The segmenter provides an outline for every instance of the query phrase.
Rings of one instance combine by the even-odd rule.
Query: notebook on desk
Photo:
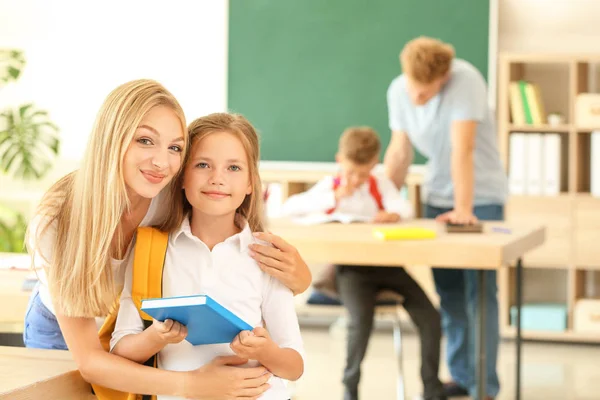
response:
[[[191,296],[164,298],[142,300],[141,310],[159,321],[171,319],[185,325],[188,330],[187,341],[194,345],[229,343],[243,330],[253,330],[251,326],[207,295],[196,295]]]
[[[294,218],[292,222],[302,225],[314,225],[328,223],[341,223],[345,224],[361,222],[359,223],[367,223],[372,221],[374,217],[371,217],[334,212],[333,214],[320,213],[310,214],[300,217]]]

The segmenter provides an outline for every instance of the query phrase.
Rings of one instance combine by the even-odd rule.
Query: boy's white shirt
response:
[[[183,296],[201,294],[207,294],[254,327],[263,326],[263,321],[273,341],[281,347],[295,349],[304,359],[304,350],[292,292],[276,279],[261,271],[257,264],[248,254],[248,245],[257,242],[247,225],[241,232],[216,245],[211,252],[206,245],[191,233],[189,219],[186,218],[179,229],[170,235],[163,273],[163,297]],[[228,344],[222,344],[193,346],[185,340],[177,344],[169,344],[158,354],[158,366],[162,369],[177,371],[187,371],[196,369],[208,363],[216,357],[234,354]],[[130,257],[127,265],[124,288],[120,300],[120,307],[115,329],[111,341],[111,350],[125,335],[141,333],[144,329],[143,322],[131,298],[133,256]],[[269,400],[281,400],[290,398],[290,394],[283,379],[273,376],[268,383],[272,386],[260,399]],[[168,396],[157,396],[161,400],[180,398]],[[251,361],[248,365],[257,365],[256,361]]]
[[[379,211],[378,205],[370,191],[369,181],[360,186],[352,195],[342,198],[336,204],[334,186],[335,176],[326,176],[307,191],[290,197],[282,206],[282,216],[298,216],[316,213],[324,213],[335,206],[335,213],[374,218]],[[400,192],[388,178],[374,176],[380,193],[385,211],[399,214],[402,220],[414,218],[414,211],[410,202],[402,197]]]

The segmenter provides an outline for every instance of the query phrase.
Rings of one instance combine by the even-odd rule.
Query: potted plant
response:
[[[48,171],[59,150],[58,128],[49,119],[47,112],[36,108],[31,102],[20,106],[15,109],[7,109],[0,113],[0,170],[16,179],[35,180],[42,178]]]
[[[41,179],[49,170],[59,151],[58,127],[50,120],[47,112],[39,109],[32,103],[28,103],[19,106],[0,111],[0,172],[9,176],[14,180],[32,181]],[[27,223],[24,214],[4,206],[0,206],[0,252],[20,252],[24,251],[23,241]],[[17,80],[20,76],[25,63],[25,58],[22,51],[16,50],[0,50],[0,84],[4,85]]]

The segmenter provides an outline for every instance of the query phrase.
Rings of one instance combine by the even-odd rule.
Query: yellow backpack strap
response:
[[[141,227],[137,229],[137,235],[133,267],[132,298],[143,320],[152,323],[152,317],[141,311],[141,304],[143,299],[156,298],[162,297],[162,276],[168,241],[168,233],[163,232],[155,228],[147,227]]]
[[[110,342],[112,334],[115,328],[117,315],[119,310],[119,299],[117,299],[110,312],[106,318],[99,332],[99,337],[101,344],[105,351],[110,351]],[[98,400],[137,400],[135,395],[100,386],[92,383],[92,390]]]
[[[138,227],[134,252],[132,289],[132,299],[144,322],[145,329],[152,325],[152,317],[141,311],[141,304],[143,299],[162,297],[162,279],[164,263],[168,242],[168,234],[155,228],[147,227]],[[130,394],[106,388],[96,385],[91,385],[98,400],[156,400],[156,396]],[[118,300],[104,323],[99,333],[101,343],[107,352],[110,348],[110,340],[115,327],[119,304]],[[152,356],[145,364],[156,367],[156,356]]]
[[[164,264],[168,243],[168,234],[155,228],[147,227],[139,227],[137,231],[137,235],[133,268],[132,298],[137,309],[144,322],[144,327],[147,328],[152,324],[153,318],[141,310],[142,300],[152,298],[162,298],[162,283]],[[157,358],[155,354],[144,363],[149,366],[157,367]],[[156,396],[145,395],[138,398],[140,400],[156,400]]]

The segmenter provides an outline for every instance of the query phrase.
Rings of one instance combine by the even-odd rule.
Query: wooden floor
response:
[[[600,400],[600,346],[594,345],[535,343],[527,342],[523,348],[523,400]],[[335,399],[342,400],[342,391],[341,378],[345,353],[345,339],[342,332],[335,330],[331,334],[327,329],[313,328],[303,328],[303,334],[307,355],[306,373],[296,385],[294,400]],[[390,400],[395,399],[396,362],[393,356],[392,332],[379,332],[373,335],[363,366],[360,393],[362,400]],[[406,334],[403,341],[405,352],[404,367],[408,398],[413,399],[421,393],[421,382],[418,374],[419,368],[419,344],[415,334]],[[515,346],[511,341],[501,342],[499,358],[499,371],[502,388],[498,400],[514,400],[514,390]],[[449,375],[446,367],[441,367],[441,376],[446,379]]]
[[[541,343],[525,342],[523,349],[523,400],[600,400],[600,346],[587,344]],[[341,376],[345,357],[345,337],[343,328],[335,326],[332,330],[316,327],[303,327],[302,331],[307,356],[304,376],[294,386],[294,400],[342,400]],[[363,366],[360,394],[362,400],[395,400],[397,364],[394,355],[391,331],[381,327],[373,335]],[[403,341],[404,347],[404,369],[408,400],[418,398],[422,389],[419,374],[419,343],[414,333],[405,333]],[[43,379],[42,373],[54,374],[58,371],[40,371],[35,362],[36,354],[29,354],[27,358],[11,358],[11,348],[4,348],[5,353],[0,368],[1,376],[14,375],[16,365],[32,363],[28,368],[20,368],[25,374],[1,383],[8,386],[5,390],[23,385],[18,380],[32,379],[31,374]],[[499,371],[502,389],[497,400],[514,400],[514,389],[515,347],[513,342],[505,341],[500,344]],[[448,378],[448,372],[442,362],[441,378]],[[58,366],[69,369],[71,363],[66,359]],[[82,388],[81,393],[90,391]]]

